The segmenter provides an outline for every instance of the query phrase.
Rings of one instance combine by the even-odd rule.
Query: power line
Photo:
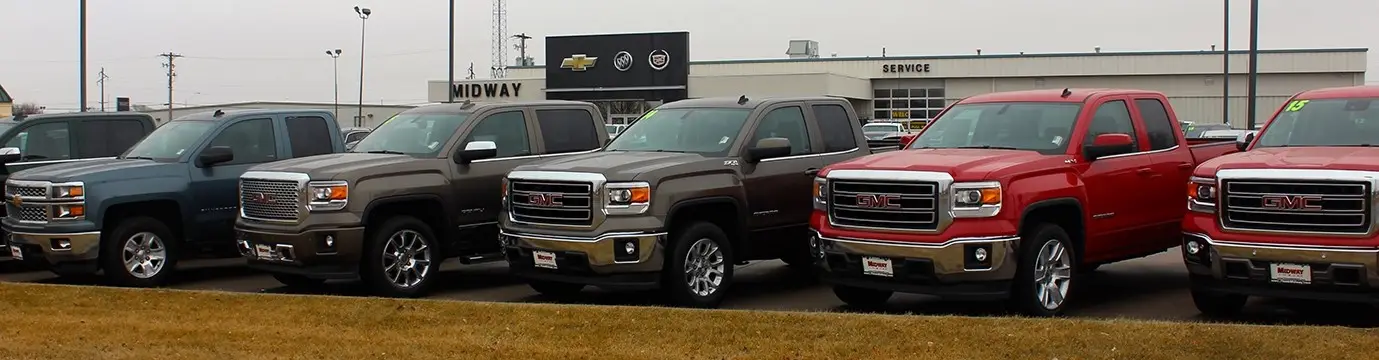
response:
[[[183,57],[191,59],[218,61],[242,61],[246,62],[267,61],[315,61],[320,59],[316,56],[304,57],[237,57],[203,56],[188,55]],[[423,50],[415,50],[369,55],[376,58],[381,57],[392,57],[407,56],[438,53],[449,51],[445,49],[427,49]],[[39,60],[17,59],[0,59],[0,63],[50,63],[54,64],[71,63],[76,63],[80,61],[76,60]],[[101,59],[94,59],[102,63],[114,63],[140,61],[146,61],[148,57],[119,57],[121,58]]]

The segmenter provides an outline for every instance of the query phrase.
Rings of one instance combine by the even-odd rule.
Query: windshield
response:
[[[1205,136],[1203,135],[1209,131],[1220,130],[1230,130],[1231,126],[1224,124],[1204,124],[1200,125],[1196,124],[1188,124],[1182,127],[1185,138],[1200,138]]]
[[[1317,146],[1369,146],[1379,144],[1379,98],[1352,98],[1341,99],[1295,100],[1285,105],[1284,109],[1269,123],[1256,146],[1262,147]]]
[[[750,110],[734,108],[679,108],[675,109],[652,110],[625,129],[605,148],[610,151],[659,151],[697,153],[706,156],[726,156],[730,147],[746,122]]]
[[[900,125],[892,124],[868,124],[863,126],[863,132],[868,133],[880,133],[901,132],[903,131]]]
[[[211,121],[174,121],[167,124],[160,126],[126,152],[122,158],[131,159],[174,160],[179,158],[193,146],[208,132],[215,128],[218,123]]]
[[[351,152],[377,153],[390,153],[429,156],[437,155],[443,146],[452,136],[461,124],[469,117],[470,113],[411,113],[403,112],[390,118],[361,140],[354,146]]]
[[[954,105],[939,118],[934,120],[911,144],[910,149],[927,148],[993,148],[1037,151],[1044,154],[1063,154],[1067,148],[1072,128],[1082,105],[1073,103],[979,103]]]

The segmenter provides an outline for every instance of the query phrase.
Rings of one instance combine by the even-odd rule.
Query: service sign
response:
[[[882,73],[929,73],[931,68],[929,63],[904,63],[902,64],[882,64]]]

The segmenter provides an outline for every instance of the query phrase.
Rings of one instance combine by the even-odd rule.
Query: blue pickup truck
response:
[[[110,282],[119,286],[148,287],[165,285],[173,274],[179,258],[200,253],[236,256],[233,225],[238,215],[238,183],[240,175],[252,166],[289,158],[343,152],[344,144],[337,122],[328,111],[274,110],[220,110],[181,117],[158,128],[117,158],[41,167],[13,173],[5,183],[5,199],[8,216],[0,223],[9,236],[14,259],[41,258],[51,265],[51,270],[60,275],[85,275],[102,271]]]

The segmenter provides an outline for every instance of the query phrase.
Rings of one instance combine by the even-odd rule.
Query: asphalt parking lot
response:
[[[1173,321],[1203,321],[1192,304],[1185,272],[1177,248],[1166,253],[1105,266],[1093,274],[1085,276],[1077,292],[1078,304],[1069,309],[1068,316],[1087,318],[1118,318]],[[738,267],[736,287],[724,304],[723,308],[790,311],[854,311],[835,298],[829,288],[818,283],[809,276],[792,271],[779,261],[762,261]],[[236,292],[317,294],[364,296],[362,286],[352,282],[332,282],[319,289],[301,290],[284,288],[269,275],[246,268],[240,259],[189,260],[171,288]],[[507,302],[555,302],[530,289],[520,281],[506,275],[506,263],[500,262],[467,266],[451,260],[442,266],[441,282],[429,299]],[[1239,322],[1265,324],[1300,324],[1360,327],[1379,327],[1379,309],[1357,305],[1292,303],[1266,299],[1253,299]],[[997,304],[941,302],[925,296],[901,294],[893,298],[885,312],[896,314],[941,314],[994,316],[1003,314]],[[98,279],[60,279],[49,272],[8,261],[0,264],[0,281],[85,285],[98,284]],[[649,294],[607,292],[590,287],[578,297],[564,302],[613,305],[655,305],[655,297]]]

